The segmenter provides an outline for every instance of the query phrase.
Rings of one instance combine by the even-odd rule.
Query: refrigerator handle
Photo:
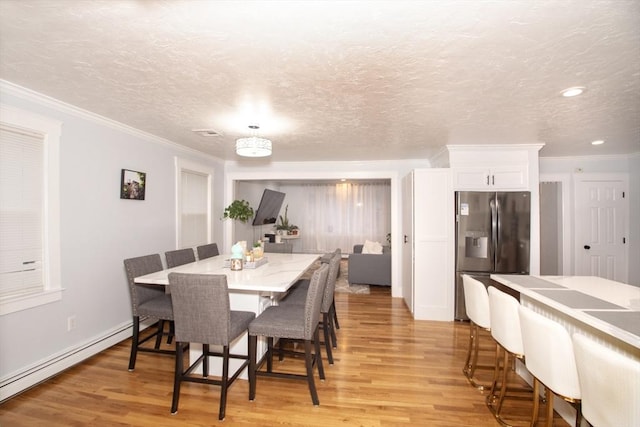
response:
[[[497,234],[498,226],[498,217],[496,205],[496,200],[494,199],[489,202],[490,207],[491,219],[491,231],[492,235],[491,238],[493,243],[492,243],[491,247],[493,251],[492,257],[492,261],[495,265],[497,246],[498,232]]]
[[[500,199],[496,197],[496,206],[495,210],[496,220],[497,225],[495,231],[496,236],[495,239],[495,243],[496,253],[500,255],[500,238],[502,231],[501,217],[500,212],[501,208],[500,203]],[[496,260],[498,256],[497,254],[496,258]]]

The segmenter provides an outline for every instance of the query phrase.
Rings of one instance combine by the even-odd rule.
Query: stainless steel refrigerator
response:
[[[528,274],[530,254],[530,192],[456,192],[456,274],[455,319],[460,320],[468,320],[464,302],[464,293],[461,274],[469,274],[487,284],[491,273],[516,274]]]

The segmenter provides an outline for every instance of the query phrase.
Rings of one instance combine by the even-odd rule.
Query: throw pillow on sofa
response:
[[[383,252],[383,247],[379,242],[375,242],[367,240],[365,240],[362,251],[363,254],[382,254]]]

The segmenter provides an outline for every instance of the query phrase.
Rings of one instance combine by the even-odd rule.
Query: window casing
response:
[[[59,217],[59,146],[61,123],[28,112],[0,104],[0,141],[2,152],[0,170],[0,316],[51,302],[61,299]]]

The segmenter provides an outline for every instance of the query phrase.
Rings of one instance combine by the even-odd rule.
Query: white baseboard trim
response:
[[[9,374],[0,380],[0,403],[44,381],[79,363],[132,336],[132,322],[129,321],[115,327],[91,339],[52,355],[31,365]],[[141,322],[141,331],[149,326],[153,322]],[[127,370],[127,365],[122,368]]]

